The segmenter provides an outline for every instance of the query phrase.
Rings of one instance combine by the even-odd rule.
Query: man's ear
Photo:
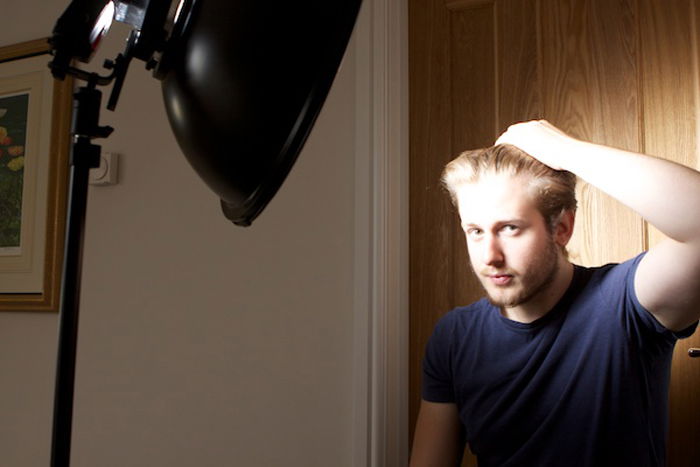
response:
[[[575,211],[571,210],[564,210],[561,214],[554,228],[554,239],[556,243],[562,247],[565,247],[568,243],[573,235],[575,219]]]

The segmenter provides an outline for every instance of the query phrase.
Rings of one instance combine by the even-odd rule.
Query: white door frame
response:
[[[364,0],[355,32],[356,100],[357,116],[356,124],[355,271],[355,418],[353,426],[353,467],[402,467],[408,464],[408,183],[408,11],[407,0]]]

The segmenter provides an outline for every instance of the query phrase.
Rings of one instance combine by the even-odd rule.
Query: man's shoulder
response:
[[[612,287],[620,291],[620,286],[624,287],[631,282],[639,262],[644,255],[644,252],[630,259],[616,264],[613,262],[597,266],[585,266],[575,265],[576,270],[575,275],[576,287],[581,288],[589,287],[596,288],[604,288]]]
[[[639,262],[644,256],[646,254],[646,250],[628,259],[623,261],[611,262],[596,266],[581,266],[577,265],[577,267],[589,270],[593,272],[604,273],[614,270],[619,269],[623,269],[627,270],[631,269],[635,269]]]

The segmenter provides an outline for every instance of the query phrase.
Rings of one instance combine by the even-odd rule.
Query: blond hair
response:
[[[554,170],[512,145],[499,145],[491,147],[463,152],[456,158],[446,165],[442,175],[442,182],[450,194],[453,203],[457,206],[457,191],[461,186],[478,182],[483,174],[505,174],[515,177],[521,177],[527,181],[534,202],[545,220],[550,232],[560,219],[563,212],[568,210],[575,211],[577,204],[575,194],[576,176],[570,172]]]

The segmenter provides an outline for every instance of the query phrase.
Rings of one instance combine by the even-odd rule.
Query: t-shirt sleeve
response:
[[[424,400],[432,402],[455,402],[455,396],[453,383],[452,360],[451,353],[454,324],[453,319],[453,313],[447,313],[437,324],[427,344],[422,365],[422,396]]]
[[[697,322],[682,331],[676,332],[671,331],[666,328],[647,310],[642,306],[637,297],[635,289],[634,280],[638,265],[646,253],[642,253],[634,258],[618,266],[619,269],[618,273],[624,274],[624,297],[623,295],[624,305],[623,309],[631,315],[626,318],[630,321],[627,329],[636,330],[639,335],[644,331],[649,332],[664,339],[673,341],[691,336],[695,331],[698,324]]]

